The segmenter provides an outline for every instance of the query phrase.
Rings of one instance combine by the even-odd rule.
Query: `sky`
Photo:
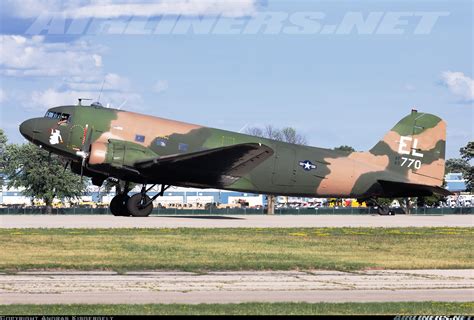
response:
[[[324,1],[242,0],[230,1],[208,0],[140,1],[56,0],[0,1],[0,76],[0,122],[11,143],[25,142],[18,130],[19,123],[28,118],[42,116],[49,107],[77,103],[77,98],[90,98],[112,107],[233,131],[244,131],[247,127],[271,125],[279,127],[291,126],[307,137],[310,145],[332,148],[341,145],[349,145],[361,151],[370,149],[388,131],[413,108],[438,115],[447,122],[447,158],[459,157],[459,149],[474,138],[473,1],[418,0],[414,1]]]

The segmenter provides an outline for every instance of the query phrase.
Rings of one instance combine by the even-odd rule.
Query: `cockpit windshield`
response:
[[[49,111],[47,111],[45,115],[45,118],[56,119],[60,122],[64,122],[65,123],[70,122],[70,118],[71,118],[70,114],[57,112]]]

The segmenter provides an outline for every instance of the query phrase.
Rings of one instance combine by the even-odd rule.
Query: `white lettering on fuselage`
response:
[[[413,139],[412,137],[406,136],[401,136],[400,139],[398,151],[399,154],[403,154],[410,155],[410,154],[413,156],[422,158],[424,154],[417,152],[418,140],[417,138]],[[413,141],[411,151],[408,147],[408,146],[407,142],[411,142],[409,141]]]

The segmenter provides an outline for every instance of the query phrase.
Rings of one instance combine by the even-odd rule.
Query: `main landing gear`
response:
[[[379,204],[376,198],[370,198],[372,199],[362,200],[366,202],[369,207],[372,207],[376,209],[378,214],[381,215],[395,215],[395,211],[393,209],[386,205],[383,205]]]
[[[128,196],[128,192],[130,191],[128,182],[126,182],[122,190],[118,185],[118,193],[112,200],[110,204],[110,210],[114,216],[124,216],[145,217],[150,215],[153,209],[153,202],[158,196],[163,196],[164,192],[171,186],[161,185],[161,189],[159,193],[150,198],[146,193],[150,191],[155,185],[153,185],[147,189],[145,183],[142,187],[141,192],[131,196],[132,197]]]

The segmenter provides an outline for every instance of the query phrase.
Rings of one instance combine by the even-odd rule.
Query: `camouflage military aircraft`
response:
[[[171,185],[187,187],[214,188],[247,192],[280,195],[318,197],[345,197],[375,200],[380,197],[424,196],[434,194],[450,194],[442,186],[444,176],[446,125],[444,121],[435,115],[413,111],[397,123],[373,148],[366,152],[344,152],[314,147],[291,144],[253,136],[130,112],[102,107],[98,102],[85,107],[80,100],[78,105],[62,106],[49,109],[43,118],[30,119],[20,124],[20,131],[25,138],[38,145],[69,160],[73,172],[91,177],[94,184],[100,186],[106,178],[114,177],[121,182],[118,194],[111,200],[110,209],[114,215],[149,216],[153,207],[153,201]],[[129,182],[143,184],[141,192],[129,197]],[[147,194],[150,184],[161,184],[161,192],[150,198]],[[388,209],[382,207],[382,213]]]

